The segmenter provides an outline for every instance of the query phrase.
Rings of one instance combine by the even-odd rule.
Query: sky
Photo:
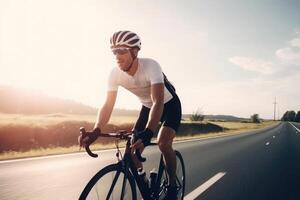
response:
[[[183,113],[193,113],[200,110],[203,114],[221,114],[248,117],[255,113],[264,118],[273,118],[274,102],[275,96],[278,103],[276,117],[281,116],[287,110],[300,110],[300,11],[300,0],[253,0],[249,1],[239,0],[193,0],[188,1],[172,0],[153,1],[141,0],[50,0],[0,0],[0,84],[36,90],[48,95],[72,100],[100,108],[105,99],[109,72],[116,64],[110,49],[109,39],[114,32],[121,30],[130,30],[135,32],[141,37],[142,47],[138,57],[153,58],[158,62],[169,79],[175,86],[182,103]],[[137,98],[123,89],[119,89],[116,107],[127,109],[140,109],[141,105]]]

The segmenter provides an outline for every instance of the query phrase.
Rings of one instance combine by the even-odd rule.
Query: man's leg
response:
[[[163,126],[160,130],[159,134],[158,135],[158,143],[157,141],[160,150],[162,153],[163,154],[167,170],[169,177],[169,185],[171,186],[175,186],[176,180],[176,156],[175,152],[172,147],[173,140],[175,136],[175,130],[169,127]]]

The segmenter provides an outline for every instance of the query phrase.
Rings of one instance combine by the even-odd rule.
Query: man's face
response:
[[[122,71],[128,71],[130,67],[131,62],[132,64],[133,59],[130,53],[130,49],[125,47],[118,47],[116,48],[112,48],[112,51],[115,56],[117,62],[119,67]]]

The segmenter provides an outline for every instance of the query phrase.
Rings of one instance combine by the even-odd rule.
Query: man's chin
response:
[[[120,69],[124,72],[128,72],[130,70],[126,69]]]
[[[128,71],[128,67],[124,67],[120,65],[119,66],[119,67],[122,71],[127,72]]]

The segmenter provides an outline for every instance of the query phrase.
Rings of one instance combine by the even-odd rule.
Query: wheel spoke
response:
[[[108,194],[106,198],[106,200],[109,200],[110,197],[114,188],[117,181],[119,177],[120,173],[120,171],[117,171],[116,175],[115,176],[111,186]]]
[[[98,187],[95,187],[97,198],[99,200],[100,199],[98,191]]]
[[[176,186],[179,186],[181,189],[182,185],[177,175],[176,176],[176,180],[178,185]]]
[[[132,200],[137,200],[136,188],[134,178],[130,173],[128,174],[121,168],[119,164],[113,164],[105,167],[98,172],[88,183],[80,195],[79,200],[97,200],[102,199],[111,200],[115,199],[120,200],[120,199],[125,200],[129,199]]]
[[[126,187],[126,174],[124,174],[123,182],[122,185],[121,198],[119,199],[123,200]]]

